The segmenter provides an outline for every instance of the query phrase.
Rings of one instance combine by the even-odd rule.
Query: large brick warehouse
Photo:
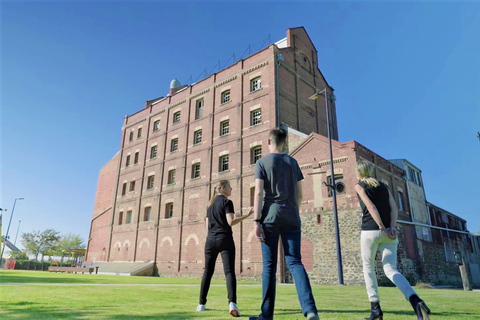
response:
[[[253,204],[254,169],[256,160],[268,152],[267,140],[270,129],[280,124],[289,130],[288,152],[298,160],[305,177],[303,187],[304,193],[301,213],[303,225],[302,254],[305,266],[314,283],[337,283],[337,276],[331,194],[322,184],[330,179],[326,110],[322,99],[312,101],[307,98],[326,87],[329,107],[335,169],[335,179],[344,183],[345,189],[338,197],[340,231],[345,284],[363,284],[359,247],[361,213],[354,187],[356,180],[354,170],[356,161],[360,158],[375,164],[377,179],[387,182],[402,209],[399,214],[402,236],[399,251],[400,267],[411,281],[458,284],[461,280],[455,264],[446,258],[445,241],[442,237],[439,243],[424,241],[416,236],[415,219],[408,209],[410,205],[405,170],[386,160],[355,141],[339,143],[333,90],[319,70],[316,50],[304,27],[287,29],[287,37],[192,85],[183,86],[176,80],[172,81],[168,96],[147,101],[140,111],[124,118],[120,150],[100,171],[88,245],[87,261],[108,264],[152,262],[154,275],[196,277],[203,273],[204,261],[203,251],[206,235],[205,221],[206,207],[216,182],[221,179],[229,180],[234,190],[231,197],[238,215]],[[262,269],[260,245],[253,237],[253,224],[248,220],[233,228],[237,251],[236,270],[239,276],[246,278],[260,278]],[[460,237],[448,242],[451,248],[468,251],[468,233],[465,226],[450,230]],[[280,281],[291,282],[286,265],[280,264],[278,274]],[[434,274],[433,266],[443,273],[445,280],[440,281]],[[423,257],[426,251],[439,253]]]

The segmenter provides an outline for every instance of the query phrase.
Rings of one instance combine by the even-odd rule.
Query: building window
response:
[[[224,155],[219,158],[219,170],[220,172],[227,171],[229,168],[229,155]]]
[[[147,182],[147,190],[150,190],[154,188],[154,177],[155,179],[154,175],[150,176],[149,175]]]
[[[225,120],[220,123],[220,136],[223,136],[229,134],[229,120]]]
[[[129,224],[130,224],[132,219],[132,211],[127,211],[126,218],[126,222],[124,223]]]
[[[400,211],[404,211],[403,197],[403,193],[399,191],[398,192],[398,208]]]
[[[134,156],[134,164],[137,164],[139,159],[139,152],[136,152]]]
[[[253,147],[251,150],[251,164],[255,164],[262,156],[262,147],[260,146],[256,146],[258,147]]]
[[[130,155],[127,155],[126,160],[125,166],[128,167],[130,164]]]
[[[133,141],[134,132],[132,130],[129,135],[129,141]]]
[[[123,183],[122,190],[122,195],[123,197],[126,193],[127,187],[127,183]]]
[[[135,190],[135,181],[131,181],[130,184],[129,190],[130,192]]]
[[[230,102],[230,90],[226,90],[221,93],[221,101],[222,105],[224,103]]]
[[[122,225],[123,221],[123,212],[119,212],[118,225]]]
[[[160,127],[160,120],[156,120],[153,125],[153,130],[154,132],[159,131]]]
[[[200,119],[202,117],[203,113],[204,100],[203,98],[196,101],[195,118],[196,119]]]
[[[201,129],[194,132],[194,145],[200,144],[202,141],[202,131]]]
[[[171,218],[173,215],[173,203],[167,203],[166,206],[165,214],[165,218]]]
[[[152,146],[151,149],[150,159],[153,159],[157,157],[157,146],[155,145],[156,146]]]
[[[345,185],[343,181],[343,175],[335,175],[335,186],[336,194],[341,194],[345,193]],[[333,197],[333,192],[331,187],[328,187],[328,195],[329,197]],[[328,185],[332,185],[332,180],[330,175],[329,177],[328,175],[327,180]]]
[[[178,138],[175,138],[171,140],[171,147],[170,151],[173,152],[177,152],[178,150]]]
[[[179,123],[180,121],[181,111],[178,111],[174,113],[173,118],[173,124]]]
[[[142,128],[139,128],[137,134],[137,139],[140,139],[142,136]]]
[[[151,217],[151,207],[149,206],[147,207],[145,207],[144,212],[144,221],[150,221]]]
[[[257,91],[261,89],[261,77],[256,77],[250,81],[251,88],[251,92],[253,92]]]
[[[262,123],[261,116],[261,109],[257,109],[252,111],[251,110],[250,117],[250,125],[253,126],[258,125]]]
[[[173,169],[169,171],[168,172],[168,184],[173,184],[175,183],[175,179],[176,171],[177,170]]]
[[[199,178],[200,178],[200,163],[196,163],[192,165],[192,179]]]

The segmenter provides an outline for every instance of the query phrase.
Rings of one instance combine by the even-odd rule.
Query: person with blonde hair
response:
[[[424,320],[429,319],[430,310],[413,289],[406,279],[397,269],[397,249],[398,243],[396,226],[398,215],[398,209],[394,200],[387,186],[383,183],[378,181],[371,176],[372,170],[372,166],[368,163],[363,161],[359,161],[356,166],[357,178],[359,179],[359,183],[355,185],[355,189],[359,196],[360,204],[363,212],[361,230],[361,254],[363,265],[363,270],[367,293],[368,298],[371,304],[371,316],[366,320],[383,319],[383,311],[381,310],[378,292],[378,285],[375,268],[375,257],[378,249],[382,257],[382,263],[385,274],[400,290],[410,302],[414,310],[418,320]]]
[[[216,260],[219,254],[221,254],[223,263],[229,302],[229,313],[234,317],[239,317],[241,316],[237,306],[235,263],[235,246],[231,227],[239,223],[248,217],[253,213],[253,206],[246,216],[235,218],[234,207],[232,201],[227,198],[231,195],[232,189],[228,180],[220,180],[215,188],[214,193],[209,203],[207,210],[206,225],[208,233],[205,245],[205,268],[201,283],[199,304],[196,311],[201,312],[205,311],[205,307],[212,277],[214,273]]]

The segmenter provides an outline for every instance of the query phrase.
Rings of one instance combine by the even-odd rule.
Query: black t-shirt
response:
[[[233,202],[222,195],[218,195],[215,199],[212,205],[207,209],[208,225],[208,236],[225,235],[232,234],[232,227],[228,224],[226,216],[227,213],[234,213],[234,209]]]
[[[380,182],[380,185],[376,188],[362,181],[358,183],[365,191],[367,195],[377,209],[380,215],[381,219],[383,223],[386,228],[390,227],[391,215],[391,209],[389,201],[389,193],[388,188],[385,184]],[[361,230],[380,230],[376,222],[375,222],[367,208],[360,197],[359,198],[363,213]]]

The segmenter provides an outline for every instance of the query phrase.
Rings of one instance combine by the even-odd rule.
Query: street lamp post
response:
[[[326,108],[327,134],[329,146],[330,167],[331,171],[331,184],[327,186],[332,189],[333,207],[334,220],[335,234],[336,243],[337,259],[337,267],[339,283],[340,285],[344,285],[343,276],[343,269],[341,251],[340,237],[339,230],[338,217],[336,195],[335,177],[333,159],[332,143],[331,139],[330,126],[330,115],[328,103],[327,92],[327,87],[324,90],[318,91],[313,95],[309,99],[313,101],[317,100],[322,94],[324,96],[325,108]]]
[[[0,264],[3,260],[3,256],[5,248],[6,242],[7,240],[8,242],[8,236],[11,223],[14,212],[15,207],[17,199],[18,200],[24,200],[24,198],[16,198],[14,202],[14,203],[12,211],[6,233],[5,238],[3,242],[3,244],[0,259]]]
[[[21,220],[19,220],[19,224],[17,230],[15,238],[14,245],[16,245],[16,243],[17,239],[20,226],[21,222]]]

